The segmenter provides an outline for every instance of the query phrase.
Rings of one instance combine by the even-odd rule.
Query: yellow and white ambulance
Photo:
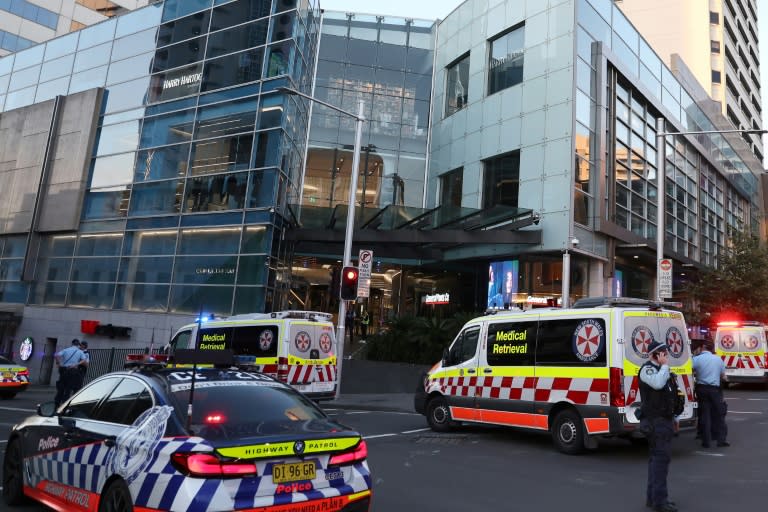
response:
[[[331,314],[311,311],[279,311],[281,312],[244,314],[185,325],[174,334],[168,346],[171,359],[175,350],[194,348],[205,350],[232,350],[237,363],[272,376],[290,385],[314,400],[330,399],[335,396],[337,381],[336,339]]]
[[[444,354],[443,360],[430,370],[415,398],[416,411],[425,415],[432,430],[447,431],[457,423],[495,424],[535,430],[550,433],[557,448],[567,454],[597,447],[597,438],[611,436],[640,437],[636,412],[640,406],[638,371],[648,358],[647,347],[653,339],[669,345],[671,371],[675,372],[678,388],[685,393],[685,408],[678,418],[681,428],[692,428],[695,423],[695,403],[689,338],[682,313],[665,308],[679,303],[659,303],[641,299],[600,297],[579,300],[569,309],[552,308],[523,311],[502,311],[473,319],[464,326]]]
[[[728,383],[745,382],[760,382],[768,384],[768,340],[766,334],[768,326],[757,321],[722,321],[717,324],[714,340],[716,354],[722,358],[725,363],[726,369],[725,373]]]

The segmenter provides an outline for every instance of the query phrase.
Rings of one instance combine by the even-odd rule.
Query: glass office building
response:
[[[738,135],[667,136],[663,169],[658,169],[657,120],[662,118],[666,132],[719,130],[732,128],[680,60],[667,67],[611,0],[465,2],[441,22],[321,11],[317,2],[304,0],[166,0],[0,59],[0,325],[4,351],[14,350],[10,339],[32,336],[48,349],[81,334],[81,319],[134,328],[129,340],[94,339],[96,345],[165,343],[172,331],[201,312],[226,315],[291,307],[335,311],[334,269],[339,269],[350,184],[355,119],[288,93],[282,87],[293,88],[354,113],[362,99],[366,119],[359,172],[353,254],[375,245],[370,295],[364,302],[376,325],[389,316],[557,304],[567,286],[573,299],[588,295],[654,296],[656,232],[664,228],[666,256],[675,260],[675,294],[690,268],[716,264],[731,229],[759,232],[762,213],[761,166]],[[665,208],[665,226],[658,227],[659,207]],[[567,253],[572,271],[562,275]]]

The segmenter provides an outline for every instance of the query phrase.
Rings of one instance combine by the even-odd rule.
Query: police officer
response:
[[[699,407],[699,432],[702,442],[702,447],[709,448],[713,437],[715,438],[718,447],[726,447],[731,445],[726,441],[727,429],[723,412],[724,400],[720,382],[725,379],[725,362],[719,357],[712,353],[714,348],[704,341],[694,340],[694,347],[693,368],[696,378],[696,391]]]
[[[54,400],[57,407],[79,388],[78,386],[81,381],[79,367],[87,364],[87,358],[80,348],[80,341],[73,338],[71,346],[55,354],[55,360],[59,368],[59,380],[57,383],[57,392]]]
[[[653,340],[648,347],[649,360],[639,369],[639,389],[641,396],[641,429],[648,436],[649,450],[647,496],[646,505],[658,512],[676,512],[677,508],[674,503],[668,500],[667,477],[670,460],[671,443],[675,430],[674,412],[676,397],[676,392],[670,382],[671,373],[668,364],[668,346]]]
[[[365,310],[364,310],[361,317],[361,338],[364,339],[367,337],[368,327],[370,322],[370,318],[369,313]]]
[[[83,353],[85,357],[85,364],[81,364],[78,368],[80,372],[80,379],[76,387],[76,391],[82,388],[87,373],[88,367],[90,363],[90,355],[88,347],[88,344],[86,340],[81,340],[80,344],[80,348]]]

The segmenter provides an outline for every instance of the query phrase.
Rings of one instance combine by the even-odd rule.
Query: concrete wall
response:
[[[342,377],[341,390],[342,394],[357,393],[411,393],[415,392],[422,376],[431,366],[361,360],[344,360],[342,367]]]

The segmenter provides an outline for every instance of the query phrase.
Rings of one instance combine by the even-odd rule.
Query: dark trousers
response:
[[[345,322],[345,331],[348,333],[349,337],[350,343],[353,343],[354,339],[354,323],[353,321],[351,322]]]
[[[369,324],[363,323],[361,325],[361,338],[365,338],[367,337],[368,325]]]
[[[59,379],[56,384],[57,390],[54,401],[57,407],[82,387],[83,377],[81,371],[77,368],[73,368],[69,369],[65,368],[59,368]]]
[[[721,389],[717,386],[703,385],[696,385],[696,390],[698,403],[699,423],[700,428],[699,433],[701,437],[703,445],[709,445],[713,439],[720,443],[726,442],[726,431],[724,413],[724,401]]]
[[[660,506],[668,502],[667,476],[671,457],[671,442],[674,435],[674,421],[670,419],[658,417],[642,421],[648,422],[644,429],[647,433],[649,448],[648,476],[646,501],[655,506]]]

